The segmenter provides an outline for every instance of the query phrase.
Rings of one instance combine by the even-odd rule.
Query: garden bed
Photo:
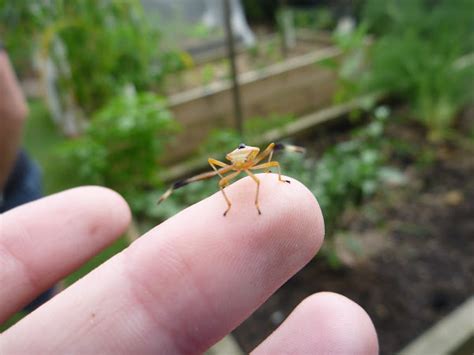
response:
[[[347,266],[337,269],[330,268],[324,260],[316,258],[290,280],[244,323],[233,333],[243,349],[248,352],[267,336],[291,311],[298,303],[314,292],[331,291],[345,295],[361,305],[370,314],[377,330],[382,354],[391,354],[399,350],[470,296],[474,291],[471,279],[474,269],[472,237],[474,233],[472,214],[474,207],[474,166],[472,144],[467,148],[457,148],[446,145],[436,148],[434,157],[422,149],[423,136],[419,127],[405,127],[392,125],[389,130],[389,138],[397,139],[407,147],[404,153],[394,154],[393,159],[403,170],[408,182],[405,186],[392,189],[387,189],[357,211],[352,211],[344,216],[346,229],[350,230],[349,234],[363,246],[364,258],[349,250],[345,259]],[[429,166],[420,169],[419,164],[430,160]],[[426,159],[419,159],[426,154]]]
[[[248,118],[259,116],[265,117],[275,113],[282,115],[291,114],[297,116],[305,114],[330,105],[336,88],[336,76],[334,71],[320,64],[327,60],[341,57],[341,50],[334,46],[328,45],[326,39],[320,39],[309,45],[305,43],[300,46],[311,50],[301,55],[297,50],[296,56],[290,56],[284,61],[267,64],[258,69],[249,67],[250,70],[241,72],[239,79],[244,116]],[[166,158],[165,163],[184,158],[192,155],[208,136],[211,129],[235,126],[232,99],[232,93],[230,81],[225,78],[211,82],[207,85],[194,88],[169,96],[170,107],[176,119],[185,129],[175,138],[175,143],[170,146],[170,153]]]
[[[322,33],[314,33],[310,36],[306,33],[299,33],[294,46],[287,52],[285,56],[282,54],[281,41],[278,34],[268,34],[258,39],[257,44],[251,48],[245,48],[241,44],[237,44],[236,64],[240,74],[254,71],[265,70],[266,67],[318,50],[333,46],[330,33],[320,32]],[[169,76],[166,80],[165,89],[165,93],[168,95],[178,94],[195,88],[204,87],[216,81],[225,80],[229,79],[229,65],[225,43],[223,43],[213,51],[215,52],[209,55],[209,60],[192,59],[196,65],[191,68]]]

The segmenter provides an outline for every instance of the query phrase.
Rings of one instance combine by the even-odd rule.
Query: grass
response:
[[[61,191],[68,188],[73,187],[69,182],[68,175],[71,176],[72,172],[63,171],[58,163],[59,157],[59,146],[66,141],[65,137],[61,135],[53,122],[45,105],[42,101],[38,100],[29,101],[30,114],[27,121],[24,143],[26,149],[31,157],[38,162],[43,172],[44,191],[46,195]]]

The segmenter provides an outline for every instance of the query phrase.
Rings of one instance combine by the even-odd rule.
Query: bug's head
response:
[[[246,144],[241,143],[236,149],[226,155],[226,159],[232,162],[233,163],[241,163],[246,162],[255,158],[258,154],[260,150],[258,147],[254,147],[245,145]]]

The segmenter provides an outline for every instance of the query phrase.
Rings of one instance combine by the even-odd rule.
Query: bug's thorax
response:
[[[226,159],[233,163],[235,167],[239,169],[244,168],[248,165],[252,163],[252,162],[258,154],[260,150],[258,147],[247,146],[241,143],[238,148],[231,152],[226,155]]]

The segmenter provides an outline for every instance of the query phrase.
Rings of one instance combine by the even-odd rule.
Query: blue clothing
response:
[[[12,172],[11,173],[8,179],[3,192],[3,200],[0,200],[0,214],[21,205],[41,198],[43,194],[42,187],[42,176],[41,171],[38,165],[32,161],[24,151],[20,151]],[[53,287],[40,295],[25,308],[26,311],[32,311],[47,301],[53,296],[54,291]]]
[[[42,189],[42,179],[41,172],[37,164],[36,164],[27,156],[26,152],[22,151],[19,154],[15,164],[13,170],[8,179],[3,192],[3,201],[0,201],[0,214],[21,205],[35,200],[41,198],[43,194]]]

